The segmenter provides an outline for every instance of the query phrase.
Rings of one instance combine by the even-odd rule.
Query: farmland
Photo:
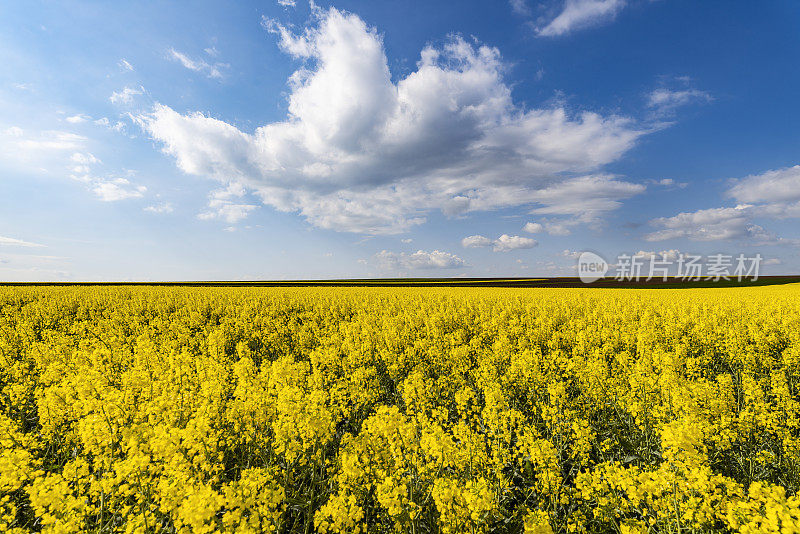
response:
[[[0,287],[0,530],[7,532],[386,532],[441,533],[516,532],[668,533],[687,532],[798,532],[800,522],[800,284],[773,286],[681,289],[414,287]]]

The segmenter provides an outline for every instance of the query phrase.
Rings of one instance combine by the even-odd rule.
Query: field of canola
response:
[[[0,532],[258,532],[559,533],[800,532],[800,285],[757,288],[684,290],[392,288],[0,288]]]

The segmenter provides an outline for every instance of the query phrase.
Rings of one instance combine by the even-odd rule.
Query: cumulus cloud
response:
[[[5,246],[28,247],[43,247],[44,245],[39,244],[25,241],[18,239],[0,236],[0,246]]]
[[[523,237],[517,235],[511,236],[504,234],[495,240],[493,250],[497,252],[505,252],[518,249],[527,249],[535,247],[538,243],[534,239]]]
[[[478,248],[489,247],[494,244],[494,240],[484,236],[480,235],[472,235],[462,239],[462,246],[466,248]]]
[[[613,19],[616,15],[626,4],[625,0],[565,0],[562,10],[552,20],[537,28],[537,35],[545,37],[552,37],[565,35],[579,29],[597,25]]]
[[[504,234],[495,239],[491,239],[484,236],[478,235],[469,236],[462,239],[462,246],[466,248],[479,248],[492,247],[495,252],[506,252],[518,249],[527,249],[535,247],[538,243],[534,239],[518,236],[511,236]]]
[[[229,66],[224,63],[215,63],[211,64],[201,59],[193,59],[185,54],[174,49],[170,48],[168,52],[168,57],[173,60],[178,62],[187,69],[204,74],[208,77],[219,79],[223,78],[222,70]]]
[[[529,222],[523,227],[523,230],[530,233],[540,233],[544,231],[551,235],[558,236],[566,236],[571,234],[570,225],[578,223],[576,220],[571,222],[546,222],[544,226],[541,223]]]
[[[529,233],[538,233],[542,232],[544,228],[542,224],[534,222],[529,222],[524,225],[523,230]]]
[[[618,206],[620,200],[644,190],[643,186],[591,172],[622,157],[645,132],[630,119],[587,112],[571,114],[561,107],[535,109],[513,103],[510,87],[502,80],[505,67],[498,49],[454,37],[441,47],[425,47],[414,71],[393,83],[380,35],[356,15],[333,9],[315,11],[316,21],[299,34],[270,19],[263,26],[277,36],[280,49],[304,63],[289,79],[288,116],[282,121],[266,124],[249,134],[226,122],[200,113],[183,114],[158,103],[150,113],[136,117],[139,124],[186,173],[215,179],[224,184],[236,181],[266,204],[282,211],[298,212],[316,227],[371,234],[399,233],[425,221],[426,213],[437,208],[449,216],[513,206],[542,204],[544,212],[590,217]]]
[[[387,270],[430,269],[450,269],[462,267],[466,265],[463,259],[453,254],[437,250],[428,252],[421,250],[411,254],[407,254],[403,252],[397,253],[384,250],[375,255],[375,259],[380,267]]]
[[[278,5],[280,5],[286,7],[295,7],[296,5],[296,0],[277,0]]]

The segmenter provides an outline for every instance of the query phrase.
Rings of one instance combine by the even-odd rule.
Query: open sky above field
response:
[[[595,0],[343,1],[138,2],[12,1],[0,3],[0,280],[158,280],[429,276],[573,276],[576,251],[593,250],[611,262],[621,253],[649,252],[763,255],[762,274],[800,273],[800,99],[800,2]]]

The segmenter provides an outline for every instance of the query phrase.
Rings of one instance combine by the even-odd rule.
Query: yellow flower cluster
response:
[[[659,289],[283,288],[0,288],[0,531],[60,533],[284,533],[557,533],[800,532],[800,286],[680,290]]]

